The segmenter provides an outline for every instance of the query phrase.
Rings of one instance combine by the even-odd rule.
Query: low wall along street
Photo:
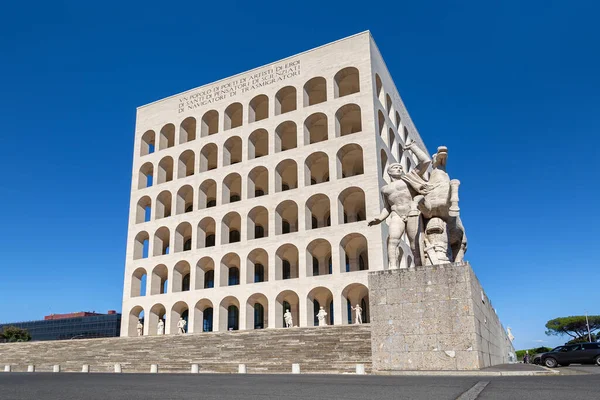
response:
[[[373,272],[369,276],[373,370],[377,372],[415,370],[474,370],[511,361],[514,349],[497,315],[468,262]]]
[[[199,372],[238,373],[238,364],[245,364],[248,373],[292,373],[292,364],[300,364],[301,372],[316,373],[346,373],[355,372],[356,364],[365,364],[366,371],[370,373],[371,346],[369,325],[347,325],[310,328],[289,328],[194,334],[55,341],[0,344],[0,366],[11,365],[11,371],[26,372],[29,365],[35,365],[36,372],[51,372],[54,365],[60,365],[61,372],[80,372],[84,364],[90,365],[90,372],[113,372],[115,363],[121,364],[122,372],[150,372],[151,364],[157,364],[159,372],[170,372],[189,373],[193,364],[200,364]]]

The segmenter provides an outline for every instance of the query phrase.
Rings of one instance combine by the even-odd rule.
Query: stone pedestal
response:
[[[372,341],[372,359],[374,372],[417,370],[473,370],[509,362],[509,357],[514,349],[497,315],[468,262],[373,272],[369,276]]]

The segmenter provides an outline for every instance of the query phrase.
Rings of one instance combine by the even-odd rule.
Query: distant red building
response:
[[[105,314],[92,312],[85,312],[80,312],[71,313],[63,314],[54,314],[48,315],[44,317],[44,320],[56,320],[70,318],[85,317],[92,316],[105,315]],[[116,314],[116,310],[110,310],[106,313],[110,315]]]

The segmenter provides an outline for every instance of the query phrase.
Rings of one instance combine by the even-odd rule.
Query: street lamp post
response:
[[[588,331],[588,336],[589,342],[592,342],[591,338],[591,334],[590,330],[588,317],[587,312],[586,310],[586,323]]]

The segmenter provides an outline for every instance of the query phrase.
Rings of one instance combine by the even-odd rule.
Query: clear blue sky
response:
[[[75,2],[11,2],[3,4],[0,31],[0,171],[0,227],[0,322],[35,319],[52,312],[120,309],[122,289],[135,112],[137,106],[241,72],[367,29],[371,30],[412,117],[430,151],[442,144],[449,146],[449,173],[461,181],[461,208],[469,239],[468,256],[505,325],[512,326],[518,348],[562,342],[544,335],[544,322],[554,317],[588,312],[598,314],[599,189],[600,63],[599,4],[594,1],[505,1],[465,1],[329,2],[317,1],[285,2],[140,2]]]

